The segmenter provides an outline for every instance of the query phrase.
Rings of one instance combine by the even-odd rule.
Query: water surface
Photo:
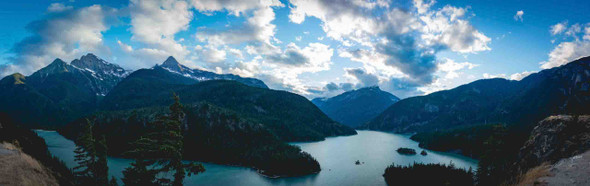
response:
[[[418,154],[410,156],[398,154],[395,150],[401,147],[414,148],[419,153],[424,149],[418,148],[418,143],[409,139],[409,136],[375,131],[358,131],[358,135],[339,137],[332,137],[320,142],[300,143],[290,143],[299,147],[317,159],[323,169],[320,173],[301,177],[272,179],[259,175],[253,170],[249,168],[203,163],[206,169],[204,173],[186,178],[185,185],[305,185],[386,185],[382,175],[386,167],[392,164],[407,165],[415,162],[428,163],[443,163],[447,164],[452,162],[455,166],[467,169],[471,167],[475,171],[478,161],[456,154],[436,152],[427,150],[428,156],[423,156]],[[75,144],[54,131],[36,130],[37,134],[45,139],[51,153],[65,162],[67,166],[71,168],[77,165],[74,159]],[[122,178],[122,171],[134,160],[112,157],[108,157],[109,174],[118,178]],[[363,162],[359,165],[355,165],[356,160]]]

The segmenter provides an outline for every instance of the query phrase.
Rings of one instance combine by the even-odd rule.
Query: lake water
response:
[[[471,167],[474,171],[477,167],[477,161],[457,154],[436,152],[427,150],[428,156],[416,155],[401,155],[396,152],[397,148],[403,147],[414,148],[419,153],[424,149],[418,148],[418,143],[409,139],[409,136],[375,131],[358,131],[358,135],[341,137],[332,137],[320,142],[300,143],[290,143],[300,147],[318,160],[322,169],[321,173],[300,177],[271,179],[260,175],[250,168],[227,166],[207,163],[203,163],[206,169],[204,173],[186,178],[185,185],[293,185],[386,185],[382,175],[386,167],[392,164],[407,165],[415,162],[430,163],[448,163],[452,162],[455,166],[467,169]],[[45,140],[51,153],[65,162],[68,167],[75,167],[74,154],[75,144],[54,131],[36,130],[37,134]],[[108,157],[109,174],[118,178],[122,178],[122,171],[134,160],[112,157]],[[363,164],[355,165],[355,160],[359,160]]]

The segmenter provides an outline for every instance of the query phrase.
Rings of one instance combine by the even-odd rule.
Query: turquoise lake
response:
[[[382,175],[386,167],[394,163],[398,165],[406,165],[414,163],[453,163],[456,167],[477,170],[477,160],[455,154],[438,152],[426,150],[429,155],[402,155],[397,153],[396,149],[402,147],[414,148],[419,154],[423,149],[406,135],[372,131],[358,131],[358,135],[339,137],[331,137],[319,142],[299,143],[290,144],[300,146],[302,150],[308,152],[319,161],[322,171],[317,174],[299,177],[271,179],[257,174],[255,170],[248,168],[205,163],[206,172],[186,178],[185,185],[253,185],[257,186],[264,185],[386,185]],[[45,140],[51,153],[65,162],[67,166],[71,168],[75,167],[74,154],[75,144],[54,131],[36,130],[37,134]],[[109,174],[118,178],[122,178],[122,171],[134,160],[112,157],[108,158]],[[356,159],[363,163],[359,165],[355,164]]]

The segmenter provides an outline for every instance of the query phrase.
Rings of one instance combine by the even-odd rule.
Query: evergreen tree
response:
[[[106,140],[103,134],[96,140],[95,144],[96,152],[97,159],[96,157],[95,174],[95,178],[97,182],[98,185],[108,185],[109,183],[108,175],[107,154],[107,150]]]
[[[486,151],[482,156],[478,166],[477,176],[478,185],[499,185],[508,179],[509,161],[509,153],[506,152],[507,146],[506,142],[507,130],[505,126],[501,125],[495,125],[493,134],[484,142],[484,144]]]
[[[118,186],[117,179],[113,176],[110,181],[108,185],[111,186]]]
[[[82,133],[76,141],[77,146],[75,150],[75,161],[79,164],[74,169],[74,174],[76,177],[76,183],[80,185],[108,185],[107,147],[104,136],[99,137],[99,139],[95,138],[93,134],[92,123],[87,119],[83,127]]]
[[[93,182],[94,172],[94,167],[96,159],[96,152],[94,146],[94,142],[95,140],[92,134],[92,125],[88,119],[85,125],[84,123],[83,129],[81,134],[76,141],[77,145],[76,149],[74,150],[75,154],[75,161],[79,164],[74,169],[74,174],[76,177],[76,182],[78,185],[85,184],[89,184]]]
[[[204,167],[200,164],[190,163],[188,164],[182,163],[183,148],[184,144],[183,127],[183,123],[185,116],[182,105],[177,95],[173,94],[174,103],[169,108],[171,114],[158,116],[157,120],[153,124],[153,131],[148,133],[141,137],[133,143],[134,149],[126,153],[137,158],[135,163],[124,171],[124,182],[132,184],[141,184],[156,183],[160,185],[182,185],[186,175],[197,174],[204,171]],[[163,177],[155,179],[155,176],[160,173],[164,173],[174,171],[173,180]]]

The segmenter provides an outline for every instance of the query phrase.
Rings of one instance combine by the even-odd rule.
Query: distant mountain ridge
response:
[[[336,121],[351,127],[357,127],[372,119],[396,102],[400,100],[399,98],[390,93],[383,91],[377,86],[372,86],[346,92],[331,98],[316,98],[311,101],[313,103],[331,118]]]
[[[588,107],[590,103],[590,57],[585,57],[562,66],[534,73],[519,81],[514,81],[503,79],[490,79],[480,80],[448,90],[436,92],[428,95],[409,98],[400,101],[394,104],[373,120],[361,127],[365,129],[401,132],[416,132],[444,130],[462,126],[475,125],[490,123],[503,123],[511,125],[517,125],[530,129],[537,122],[551,115],[564,114],[590,114]]]

